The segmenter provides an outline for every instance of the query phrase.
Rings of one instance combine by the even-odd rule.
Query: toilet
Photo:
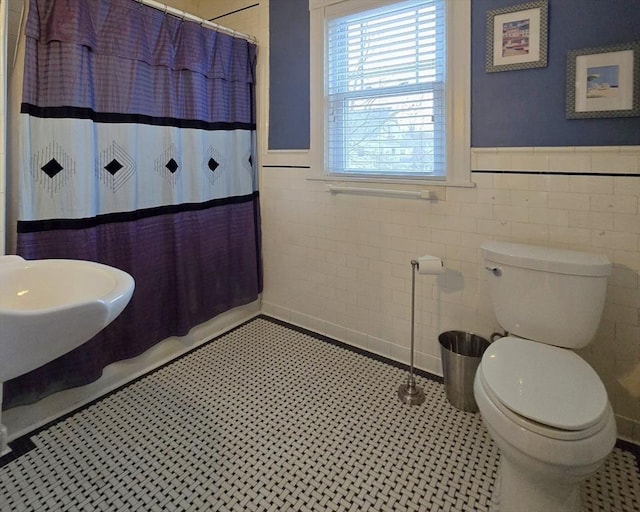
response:
[[[493,342],[483,355],[474,380],[474,394],[483,420],[500,453],[499,469],[491,501],[491,512],[577,512],[581,510],[580,485],[597,471],[613,448],[616,440],[615,420],[604,386],[596,373],[574,350],[589,345],[598,327],[605,301],[607,278],[611,272],[611,264],[605,256],[575,251],[490,240],[481,246],[488,275],[491,300],[498,321],[507,335]]]

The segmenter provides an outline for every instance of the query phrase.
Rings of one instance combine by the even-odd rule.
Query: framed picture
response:
[[[543,0],[487,11],[487,38],[486,71],[491,72],[508,71],[542,67],[547,67],[548,15],[548,2]]]
[[[566,115],[567,119],[592,118],[628,117],[640,116],[640,41],[608,47],[576,50],[568,52],[567,69],[567,92]]]

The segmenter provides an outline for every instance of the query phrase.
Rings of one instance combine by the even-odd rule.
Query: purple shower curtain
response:
[[[24,83],[20,117],[19,207],[17,253],[28,259],[63,258],[91,260],[120,268],[134,276],[137,285],[132,300],[121,316],[92,340],[53,362],[4,384],[4,408],[35,401],[52,392],[97,380],[106,364],[138,355],[166,337],[186,334],[191,328],[227,310],[254,301],[262,290],[258,196],[256,176],[254,78],[256,45],[171,16],[131,0],[30,0],[27,24]]]

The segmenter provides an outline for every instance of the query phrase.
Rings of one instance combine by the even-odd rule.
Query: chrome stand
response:
[[[414,347],[415,305],[415,276],[419,263],[415,260],[411,260],[412,270],[412,285],[411,316],[411,335],[410,358],[410,372],[406,383],[399,386],[398,391],[398,395],[401,402],[408,405],[421,405],[425,400],[425,394],[421,387],[417,386],[414,377]]]

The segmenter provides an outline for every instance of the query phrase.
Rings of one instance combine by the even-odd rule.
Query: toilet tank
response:
[[[481,245],[489,277],[490,295],[497,320],[506,331],[517,336],[565,348],[576,349],[588,345],[592,340],[598,327],[605,302],[607,279],[611,272],[611,262],[603,255],[546,247],[489,240]]]

